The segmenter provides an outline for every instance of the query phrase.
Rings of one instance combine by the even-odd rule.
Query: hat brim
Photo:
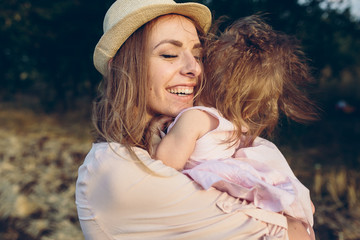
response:
[[[109,60],[114,57],[116,53],[121,46],[127,39],[134,32],[144,24],[160,16],[168,14],[179,14],[190,18],[196,22],[201,27],[204,32],[208,31],[211,25],[211,12],[207,7],[201,4],[193,3],[180,3],[176,4],[161,4],[153,5],[139,9],[136,11],[129,14],[121,20],[110,29],[103,34],[95,48],[93,59],[94,59],[94,64],[96,68],[102,75],[106,76],[107,70],[107,65]]]

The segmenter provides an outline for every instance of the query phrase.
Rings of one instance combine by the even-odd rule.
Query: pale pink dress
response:
[[[237,145],[233,146],[223,143],[230,135],[234,129],[233,124],[221,116],[217,109],[198,106],[186,109],[178,115],[174,122],[169,127],[170,130],[182,113],[191,109],[198,109],[207,112],[219,120],[219,124],[217,128],[209,132],[197,140],[194,151],[184,168],[183,173],[190,177],[205,189],[213,187],[228,193],[233,196],[253,202],[255,206],[264,209],[275,212],[281,212],[301,220],[307,224],[313,225],[313,217],[310,197],[308,189],[295,177],[286,160],[273,143],[261,138],[257,138],[252,147],[237,149]]]

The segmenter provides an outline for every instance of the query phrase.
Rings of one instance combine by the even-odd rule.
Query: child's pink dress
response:
[[[223,143],[231,134],[234,129],[233,124],[221,116],[217,109],[198,106],[199,107],[188,108],[181,112],[169,127],[169,131],[182,113],[191,109],[198,109],[206,112],[218,119],[219,123],[218,127],[197,140],[194,151],[184,168],[183,173],[189,176],[196,182],[206,189],[214,187],[222,191],[226,191],[233,196],[253,202],[257,207],[275,212],[281,212],[299,219],[308,224],[313,225],[313,217],[309,190],[295,177],[286,160],[273,143],[261,138],[257,138],[252,147],[236,149],[237,147],[227,143]]]

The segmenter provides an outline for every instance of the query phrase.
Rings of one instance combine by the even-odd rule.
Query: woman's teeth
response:
[[[193,88],[180,88],[178,89],[168,89],[168,93],[169,92],[173,94],[182,95],[189,95],[193,93]]]

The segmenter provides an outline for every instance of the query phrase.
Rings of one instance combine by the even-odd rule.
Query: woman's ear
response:
[[[107,66],[108,70],[109,72],[110,70],[113,62],[113,58],[111,58],[108,62]]]

